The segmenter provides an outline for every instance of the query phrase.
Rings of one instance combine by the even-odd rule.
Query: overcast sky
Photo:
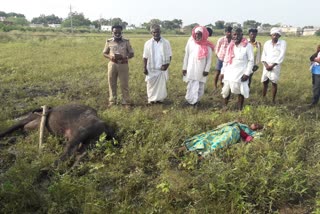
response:
[[[12,12],[24,14],[29,21],[34,17],[38,17],[42,14],[47,15],[53,14],[61,18],[66,18],[70,10],[70,4],[73,12],[83,13],[85,17],[93,21],[102,18],[106,19],[118,17],[130,24],[139,25],[154,18],[165,20],[182,19],[184,25],[195,23],[202,25],[213,24],[218,20],[222,20],[226,22],[235,22],[242,23],[247,20],[254,20],[261,23],[277,24],[278,23],[300,27],[309,25],[320,26],[319,0],[313,0],[230,0],[226,1],[216,0],[163,0],[159,1],[143,0],[49,0],[0,0],[0,10],[7,13]]]

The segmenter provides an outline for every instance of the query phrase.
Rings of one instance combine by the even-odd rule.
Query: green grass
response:
[[[314,37],[284,37],[288,44],[287,54],[283,65],[278,89],[277,104],[271,106],[271,95],[269,91],[266,102],[261,97],[261,68],[254,74],[250,98],[245,101],[245,107],[242,112],[236,111],[236,96],[231,99],[229,111],[223,113],[221,95],[213,93],[213,76],[211,71],[206,87],[205,94],[198,109],[183,107],[186,85],[182,81],[181,73],[184,48],[188,37],[167,36],[173,50],[173,59],[169,69],[168,98],[165,105],[146,107],[146,85],[144,81],[142,56],[143,44],[149,37],[130,35],[130,40],[136,55],[130,62],[130,91],[135,107],[129,110],[117,106],[107,109],[108,86],[107,81],[107,60],[101,55],[106,38],[99,36],[70,36],[58,34],[36,36],[28,35],[0,34],[0,131],[15,123],[14,118],[26,112],[44,105],[54,106],[71,102],[87,104],[97,109],[101,117],[106,121],[115,122],[119,128],[118,132],[121,137],[120,148],[111,146],[111,142],[100,140],[89,151],[87,157],[80,166],[70,171],[68,161],[56,168],[50,166],[62,151],[60,140],[53,136],[47,136],[42,154],[38,150],[38,131],[25,136],[20,133],[14,134],[17,143],[10,144],[11,137],[0,141],[0,213],[285,213],[304,213],[309,212],[320,213],[320,181],[319,107],[310,110],[305,107],[311,100],[311,78],[308,59],[318,44],[318,39]],[[249,144],[242,143],[219,150],[199,164],[195,153],[190,153],[183,157],[176,157],[172,150],[180,146],[184,139],[222,124],[237,119],[242,119],[248,123],[257,122],[265,125],[262,137]],[[259,41],[264,42],[269,37],[258,37]],[[49,171],[45,173],[41,170],[49,166]],[[209,38],[215,43],[218,37]]]

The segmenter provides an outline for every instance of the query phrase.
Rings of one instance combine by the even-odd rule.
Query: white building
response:
[[[61,24],[48,24],[48,27],[54,28],[58,28],[61,27]]]
[[[137,29],[133,26],[126,26],[126,30],[132,30]]]
[[[289,34],[294,35],[301,35],[302,33],[302,29],[299,27],[285,26],[281,26],[283,27],[280,27],[283,33],[289,35]]]
[[[39,27],[40,28],[44,27],[44,24],[31,24],[29,25],[32,29],[33,28]]]
[[[305,36],[310,36],[315,35],[315,33],[319,30],[320,30],[319,26],[318,28],[304,28],[303,31],[302,35]]]
[[[101,31],[111,31],[112,30],[112,26],[106,25],[101,25]]]

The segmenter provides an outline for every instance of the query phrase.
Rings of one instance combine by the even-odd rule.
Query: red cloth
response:
[[[249,142],[254,138],[251,136],[247,133],[241,129],[240,130],[240,135],[243,141],[244,140],[245,142]]]
[[[208,54],[208,51],[207,46],[209,46],[214,52],[214,44],[211,42],[207,40],[209,36],[209,32],[207,31],[206,27],[202,26],[195,26],[192,30],[192,38],[194,39],[195,43],[199,45],[198,58],[199,59],[205,58]],[[195,29],[199,27],[203,28],[202,29],[202,39],[199,41],[196,40],[196,34]]]
[[[234,54],[234,48],[235,44],[234,40],[232,40],[229,45],[228,48],[226,55],[226,61],[229,65],[230,64],[232,63],[232,59],[233,59],[235,55]],[[243,45],[241,46],[246,47],[248,43],[248,40],[246,38],[242,38],[242,41],[241,39],[240,45]]]

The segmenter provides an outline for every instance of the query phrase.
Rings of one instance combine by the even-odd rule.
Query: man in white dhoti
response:
[[[283,61],[285,56],[286,48],[286,42],[283,40],[278,40],[281,36],[281,29],[277,28],[272,28],[270,33],[271,37],[271,40],[268,40],[264,45],[261,60],[264,66],[261,81],[263,84],[263,97],[265,97],[267,92],[269,81],[269,79],[272,83],[272,100],[274,104],[277,92],[277,83],[279,79],[280,75],[281,64]]]
[[[246,38],[243,37],[243,32],[241,28],[239,28],[232,32],[232,40],[229,45],[225,56],[220,76],[224,83],[221,94],[224,99],[224,104],[226,107],[230,98],[230,92],[238,95],[238,106],[239,110],[242,110],[244,101],[244,98],[248,98],[250,89],[248,84],[249,82],[249,77],[252,72],[254,61],[253,48]]]
[[[182,72],[183,76],[183,80],[188,83],[187,88],[187,92],[185,97],[188,103],[188,104],[196,106],[199,102],[204,93],[204,88],[206,81],[207,77],[209,73],[212,60],[212,53],[214,49],[214,45],[209,41],[207,40],[209,34],[206,28],[202,26],[196,26],[192,31],[192,38],[188,40],[185,49],[185,54],[183,64]]]
[[[168,79],[168,68],[170,64],[172,56],[172,52],[171,47],[169,41],[161,37],[161,31],[159,25],[151,25],[151,33],[153,37],[145,43],[144,48],[143,54],[144,66],[144,73],[146,76],[145,80],[147,83],[147,90],[148,102],[149,104],[158,103],[162,103],[167,96],[167,88],[166,83]]]

